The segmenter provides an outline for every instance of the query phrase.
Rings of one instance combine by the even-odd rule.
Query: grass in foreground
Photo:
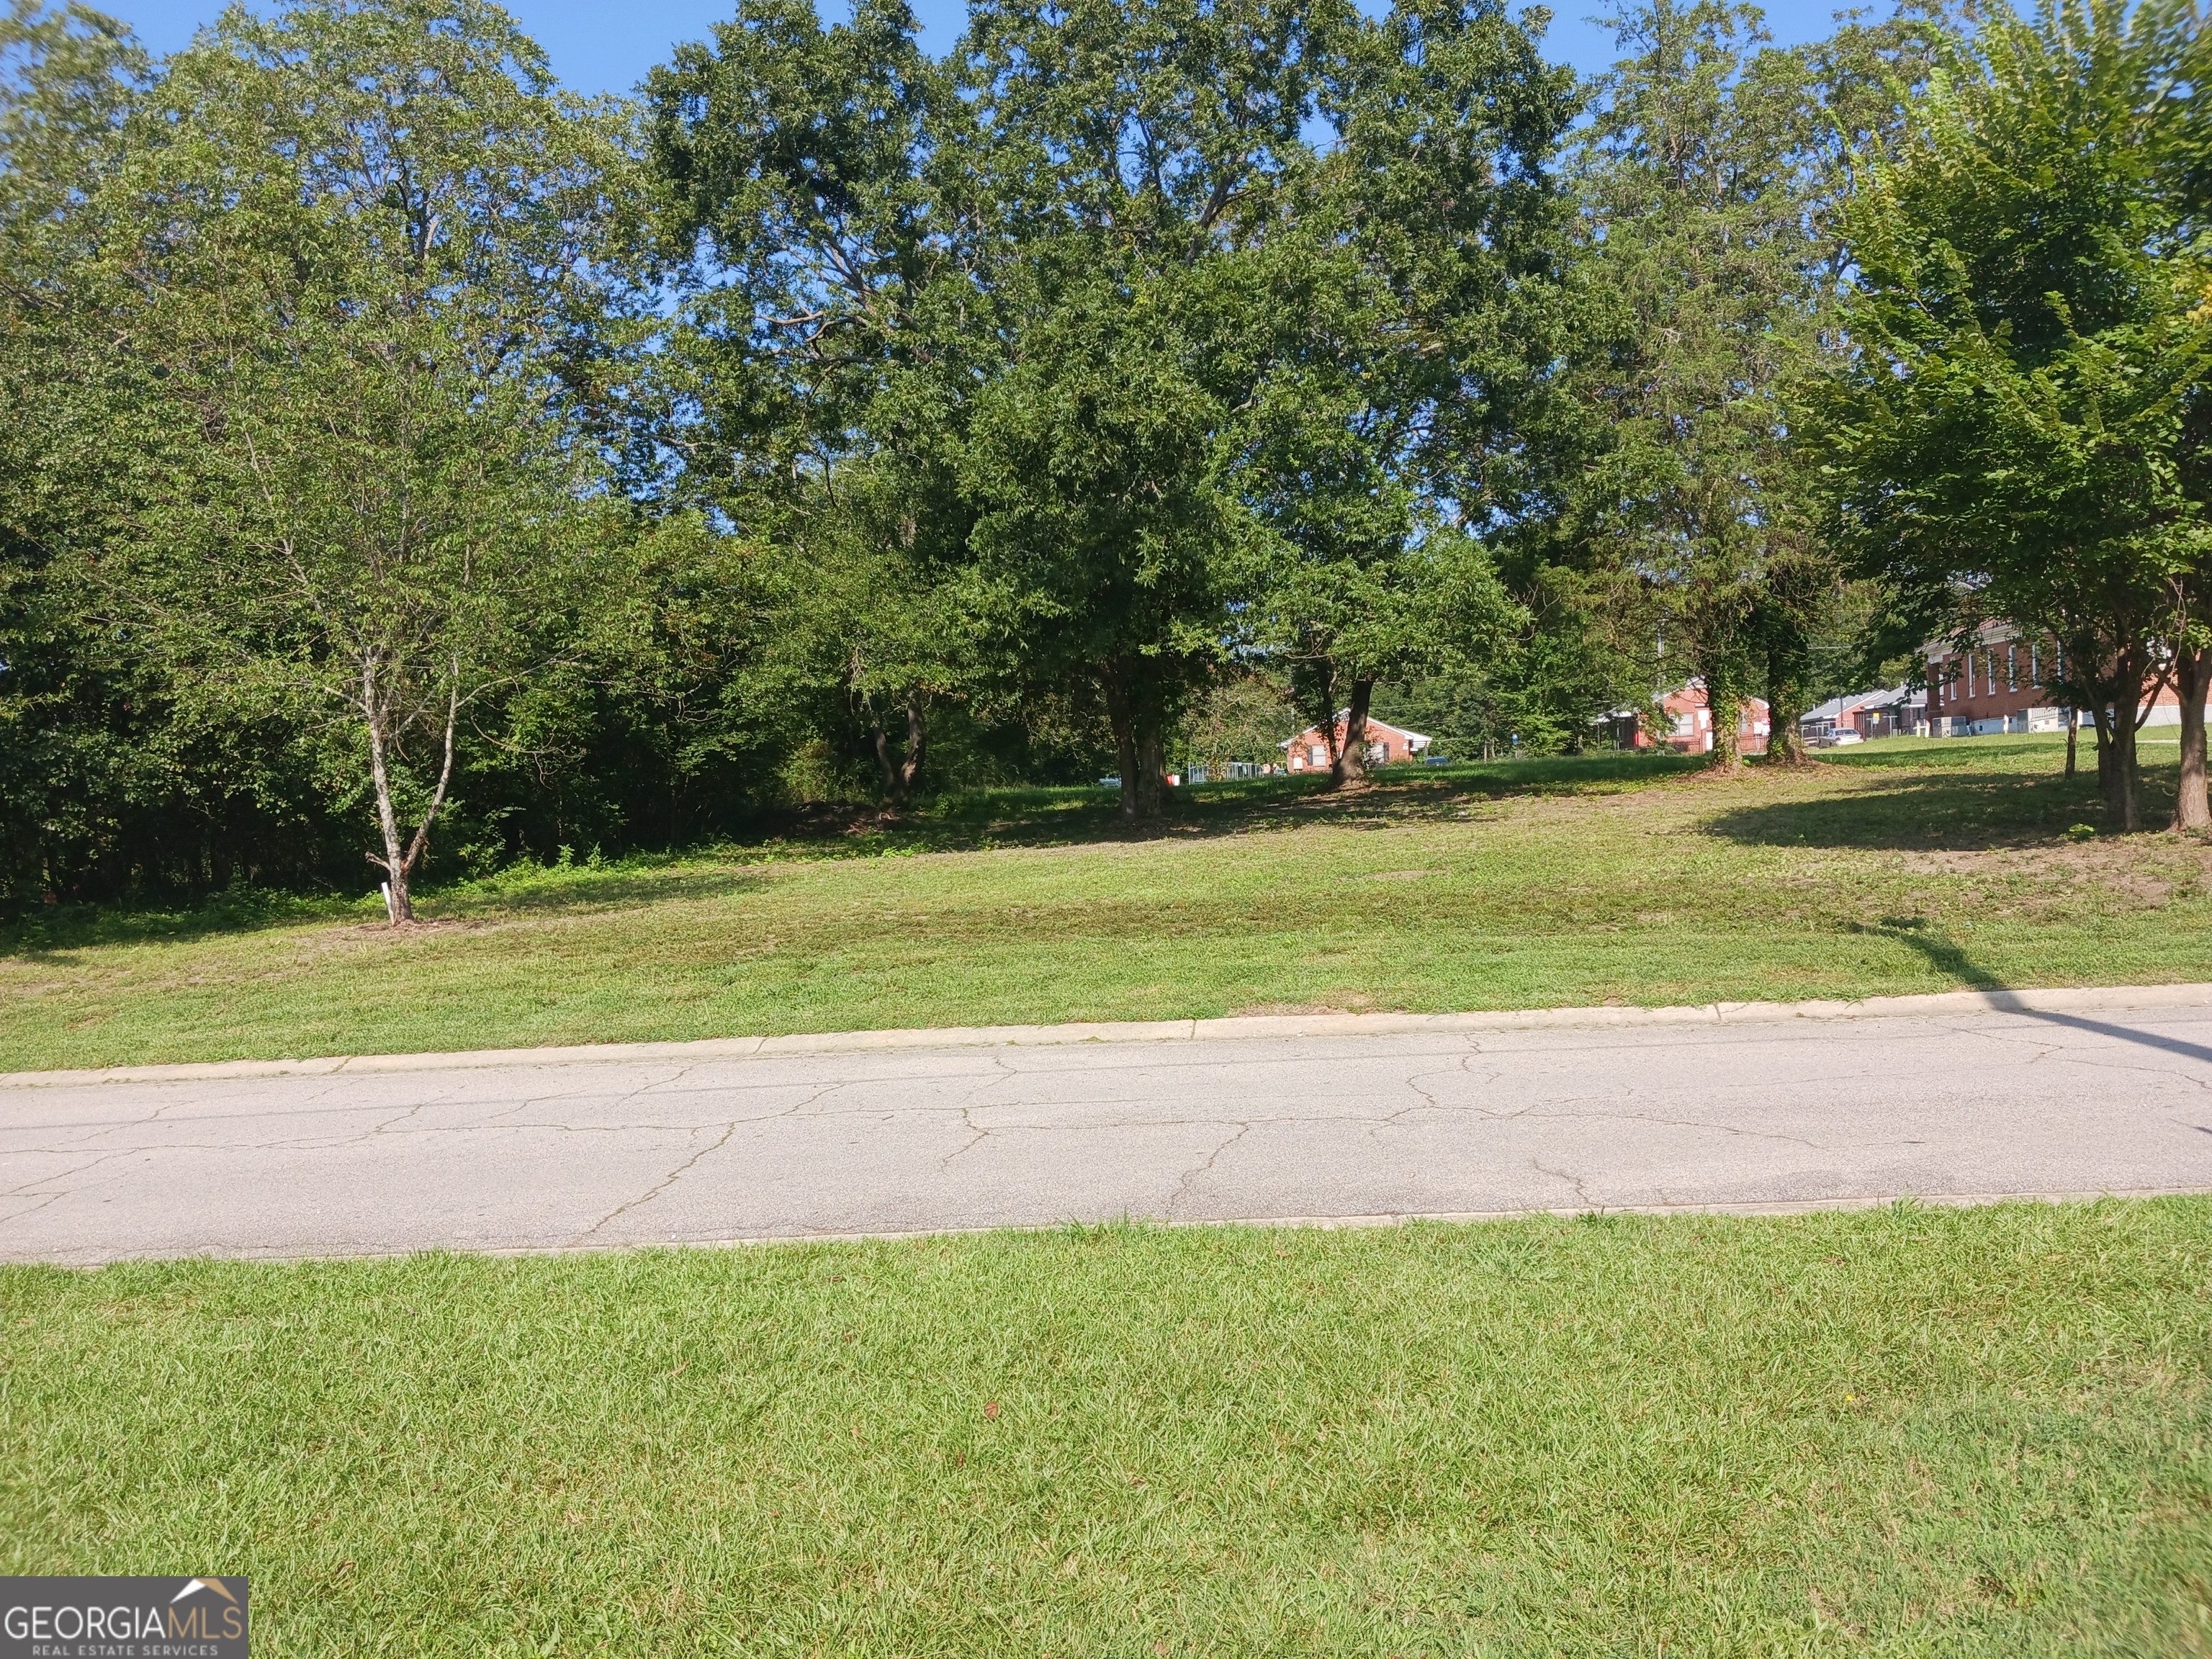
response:
[[[872,1244],[540,1259],[0,1270],[0,1571],[251,1573],[258,1655],[2183,1655],[2212,1650],[2212,1200],[1950,1212],[1911,1208],[1769,1220],[1613,1218],[1356,1232],[1118,1228]]]
[[[605,870],[527,871],[430,896],[431,926],[399,936],[369,921],[373,905],[306,905],[255,917],[216,907],[189,915],[58,915],[0,936],[0,1070],[894,1027],[1206,1016],[1292,1009],[1413,1010],[1862,996],[1949,988],[2212,980],[2212,847],[2167,836],[2069,837],[2099,817],[2092,776],[2063,781],[2053,739],[1872,744],[1805,772],[1712,779],[1675,760],[1625,757],[1392,771],[1368,792],[1330,799],[1289,779],[1192,791],[1164,833],[1130,839],[1103,791],[1034,791],[965,797],[866,832]],[[2171,789],[2172,763],[2150,769],[2153,821]]]

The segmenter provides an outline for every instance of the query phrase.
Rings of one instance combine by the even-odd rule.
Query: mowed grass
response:
[[[2184,1655],[2212,1651],[2212,1199],[1949,1211],[1912,1207],[1776,1219],[1620,1218],[1360,1231],[1121,1227],[873,1243],[543,1258],[0,1269],[0,1572],[251,1574],[258,1656],[648,1656],[1676,1655]]]
[[[896,823],[612,869],[529,870],[428,894],[424,928],[393,934],[372,900],[160,916],[57,911],[0,934],[0,1070],[902,1027],[1194,1017],[1301,1009],[1419,1010],[1861,996],[1957,988],[2212,980],[2212,848],[2170,836],[2069,837],[2100,817],[2091,775],[2063,781],[2055,739],[1870,744],[1796,775],[1761,769],[1723,781],[1677,759],[1620,757],[1393,770],[1364,793],[1329,798],[1290,779],[1188,790],[1164,831],[1137,838],[1119,828],[1104,791],[1020,791],[959,798]],[[2167,810],[2175,750],[2149,749],[2152,821]]]

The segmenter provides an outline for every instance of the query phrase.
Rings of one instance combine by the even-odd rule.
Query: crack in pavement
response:
[[[761,1116],[736,1118],[726,1121],[721,1135],[710,1146],[699,1149],[647,1192],[617,1206],[588,1228],[571,1237],[571,1243],[581,1243],[626,1212],[642,1206],[666,1191],[705,1157],[727,1145],[738,1127],[796,1114],[812,1102],[846,1086],[842,1082],[829,1084],[805,1100],[795,1103],[782,1111]],[[687,1133],[696,1133],[708,1126],[697,1126]]]
[[[970,1108],[963,1105],[960,1109],[962,1121],[970,1133],[971,1138],[963,1145],[939,1160],[939,1173],[947,1171],[951,1164],[975,1148],[990,1137],[992,1131],[974,1123]]]
[[[34,1177],[15,1187],[0,1190],[0,1198],[31,1195],[42,1190],[50,1182],[70,1180],[106,1162],[129,1156],[135,1152],[146,1149],[123,1147],[106,1151],[84,1163],[53,1174]],[[55,1155],[66,1155],[56,1150]],[[41,1148],[35,1151],[53,1151]]]
[[[1667,1118],[1643,1113],[1613,1110],[1580,1114],[1543,1111],[1530,1108],[1516,1115],[1521,1117],[1588,1122],[1616,1120],[1707,1130],[1748,1139],[1781,1141],[1814,1150],[1827,1150],[1819,1143],[1802,1137],[1704,1121]]]
[[[72,1188],[63,1188],[40,1197],[38,1202],[30,1205],[27,1207],[0,1218],[0,1227],[3,1227],[36,1214],[71,1194]],[[20,1194],[8,1194],[11,1197]]]
[[[1060,1209],[1141,1209],[1182,1222],[1210,1216],[1606,1206],[1663,1177],[1668,1203],[1790,1198],[1814,1175],[1822,1191],[2003,1190],[2212,1183],[2207,1067],[2105,1036],[2025,1021],[1971,1032],[2003,1045],[1978,1085],[1960,1083],[1948,1065],[1972,1023],[1883,1020],[1838,1031],[1676,1034],[1662,1041],[1484,1033],[1484,1041],[1267,1039],[1196,1044],[1172,1063],[1159,1049],[969,1050],[956,1057],[844,1055],[592,1068],[541,1066],[185,1086],[167,1082],[115,1097],[0,1097],[10,1149],[0,1156],[0,1254],[15,1258],[254,1251],[380,1241],[406,1247],[604,1248],[649,1238],[1048,1224]],[[178,1175],[221,1157],[239,1176],[204,1204],[179,1204]],[[2210,1018],[2160,1027],[2166,1048],[2212,1045]],[[988,1139],[995,1145],[971,1182],[960,1169]]]
[[[1578,1200],[1593,1209],[1604,1207],[1590,1198],[1584,1185],[1583,1178],[1563,1170],[1554,1170],[1546,1165],[1538,1158],[1533,1157],[1529,1160],[1532,1167],[1542,1174],[1564,1182],[1571,1187]]]
[[[1252,1127],[1250,1121],[1235,1123],[1233,1133],[1215,1146],[1201,1164],[1184,1175],[1179,1182],[1176,1194],[1168,1202],[1165,1212],[1172,1218],[1177,1206],[1188,1199],[1195,1182],[1211,1171],[1220,1155],[1241,1140]]]
[[[740,1125],[739,1121],[732,1121],[724,1126],[721,1134],[710,1145],[696,1151],[667,1176],[639,1197],[618,1206],[588,1228],[574,1237],[572,1243],[580,1243],[588,1239],[626,1212],[642,1206],[666,1190],[702,1158],[726,1145]]]
[[[963,1125],[969,1130],[973,1139],[939,1160],[939,1173],[946,1172],[951,1162],[969,1152],[990,1137],[992,1131],[974,1122],[972,1109],[978,1097],[987,1091],[1024,1074],[995,1054],[991,1057],[996,1073],[975,1085],[959,1104],[958,1109]]]

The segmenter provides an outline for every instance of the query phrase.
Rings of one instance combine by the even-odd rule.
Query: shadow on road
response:
[[[1893,922],[1870,930],[1917,951],[1940,971],[1976,990],[1990,994],[1996,1009],[2045,1023],[2082,1030],[2180,1055],[2201,1062],[2212,1063],[2212,1048],[2100,1019],[2028,1006],[2008,986],[1972,960],[1954,940],[1911,922]]]

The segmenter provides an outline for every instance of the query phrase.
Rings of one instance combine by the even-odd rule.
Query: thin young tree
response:
[[[574,392],[611,312],[611,232],[623,154],[605,115],[555,93],[543,56],[498,8],[473,0],[313,0],[267,20],[235,9],[177,58],[131,131],[132,160],[102,194],[112,355],[143,456],[131,537],[100,568],[114,617],[155,641],[202,698],[235,708],[287,708],[331,735],[331,763],[371,811],[391,921],[413,919],[411,889],[479,714],[558,648],[591,536],[605,532],[593,448],[574,418]]]

